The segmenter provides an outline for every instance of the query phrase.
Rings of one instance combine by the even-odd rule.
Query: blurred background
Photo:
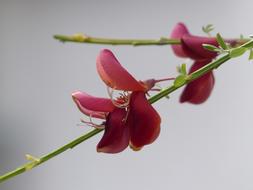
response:
[[[200,28],[210,23],[216,27],[213,36],[218,31],[225,37],[237,37],[241,34],[248,35],[252,34],[252,0],[233,1],[225,0],[221,1],[193,0],[189,1],[179,0],[164,1],[134,0],[125,1],[117,0],[50,1],[22,0],[0,0],[0,145],[0,175],[26,162],[24,155],[28,153],[39,157],[59,147],[90,130],[90,128],[77,126],[82,115],[71,100],[71,92],[79,89],[98,96],[107,96],[106,89],[95,69],[96,56],[101,49],[108,48],[112,50],[123,65],[138,79],[161,78],[176,75],[176,66],[186,61],[175,56],[169,46],[157,46],[141,47],[94,45],[69,43],[63,44],[53,39],[53,34],[73,34],[79,32],[94,36],[125,38],[158,38],[169,35],[175,24],[180,21],[185,23],[193,34],[205,35]],[[206,103],[198,106],[178,103],[178,99],[182,89],[172,94],[170,100],[164,99],[154,105],[162,117],[162,129],[159,139],[139,152],[134,152],[129,149],[119,154],[111,155],[96,152],[96,145],[100,138],[101,134],[66,152],[29,172],[27,172],[0,185],[0,189],[11,190],[19,189],[32,190],[59,189],[63,190],[78,189],[87,189],[91,190],[104,189],[116,190],[130,189],[161,190],[165,189],[182,190],[238,190],[249,190],[253,188],[253,137],[253,122],[252,117],[253,93],[252,78],[253,64],[248,61],[247,55],[230,61],[215,71],[216,83],[212,95]],[[188,60],[188,67],[192,64]]]

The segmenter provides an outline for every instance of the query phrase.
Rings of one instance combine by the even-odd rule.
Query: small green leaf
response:
[[[214,30],[214,28],[212,24],[208,24],[208,25],[202,27],[202,30],[203,32],[208,34],[209,36],[210,34],[209,33],[213,30]]]
[[[253,50],[251,48],[250,51],[249,58],[247,59],[252,60],[253,58]]]
[[[233,58],[238,57],[244,54],[247,50],[247,48],[243,47],[236,47],[238,48],[234,48],[230,50],[230,57]]]
[[[222,48],[225,50],[229,49],[227,45],[219,33],[217,33],[216,37],[217,41],[221,47]]]
[[[187,73],[186,69],[186,65],[184,62],[182,65],[178,65],[176,68],[178,73],[181,75],[186,75]]]
[[[209,44],[202,44],[202,46],[206,49],[210,51],[217,52],[221,52],[221,49],[220,49],[213,45]]]
[[[184,84],[186,80],[186,76],[184,75],[179,75],[179,77],[178,75],[174,81],[174,85],[175,87],[179,87],[183,85]]]
[[[181,74],[183,75],[187,75],[186,64],[185,63],[181,65]]]
[[[214,29],[213,25],[212,24],[208,24],[206,27],[209,31]]]

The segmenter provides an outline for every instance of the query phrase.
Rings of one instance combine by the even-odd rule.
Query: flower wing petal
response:
[[[96,64],[97,66],[97,70],[101,78],[106,84],[108,86],[114,89],[128,91],[144,91],[146,90],[145,86],[138,82],[127,70],[123,68],[116,58],[110,50],[105,49],[100,52],[100,53],[97,58]]]
[[[105,125],[105,131],[103,136],[97,146],[97,150],[98,152],[111,153],[118,153],[124,150],[129,144],[129,128],[124,119],[125,119],[126,115],[126,111],[124,109],[116,108],[115,110],[108,115]]]
[[[99,112],[90,110],[85,108],[81,106],[79,102],[76,102],[76,104],[79,109],[82,113],[86,115],[94,118],[105,119],[106,117],[106,113],[104,112]]]
[[[92,96],[84,92],[78,91],[74,91],[76,92],[72,93],[72,97],[74,101],[80,110],[82,112],[87,115],[91,115],[93,117],[102,118],[100,117],[104,118],[105,112],[110,112],[114,110],[115,108],[115,106],[113,105],[111,100],[106,98],[101,98]]]
[[[150,144],[159,136],[161,119],[159,115],[155,109],[151,106],[143,92],[133,92],[131,95],[130,108],[129,117],[128,115],[128,120],[130,127],[130,143],[131,147],[135,150],[139,150],[140,149],[145,145]]]
[[[216,57],[217,55],[217,53],[216,52],[212,52],[208,50],[207,50],[201,45],[206,44],[210,44],[215,46],[218,47],[218,44],[216,38],[204,37],[195,36],[191,35],[184,35],[182,38],[182,48],[187,55],[191,58],[195,60],[212,59]]]
[[[183,36],[187,34],[189,34],[189,32],[187,28],[184,23],[178,23],[174,28],[172,31],[172,32],[170,37],[173,38],[178,39],[182,39]],[[171,46],[175,54],[180,57],[188,57],[188,56],[184,51],[182,47],[182,45],[173,45]]]
[[[194,104],[200,104],[206,101],[207,100],[211,93],[215,83],[215,79],[212,71],[210,71],[210,72],[195,80],[191,82],[186,86],[181,95],[180,100],[181,103],[186,102],[188,102]],[[210,61],[206,60],[204,61],[198,61],[194,63],[190,70],[190,74],[191,73],[195,71],[202,67]]]

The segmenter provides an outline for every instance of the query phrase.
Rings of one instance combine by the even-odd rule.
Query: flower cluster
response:
[[[195,36],[189,33],[188,28],[182,23],[178,23],[174,28],[171,34],[171,38],[181,39],[181,45],[172,45],[172,48],[175,54],[179,57],[186,58],[190,58],[195,61],[190,69],[189,74],[199,69],[209,63],[217,56],[217,52],[212,52],[203,48],[202,44],[209,44],[217,47],[219,46],[216,38],[210,37],[205,37]],[[214,86],[215,80],[214,75],[212,70],[201,77],[190,83],[186,86],[181,95],[180,99],[180,103],[187,102],[194,104],[200,104],[206,101],[210,95]],[[235,40],[226,40],[226,42],[232,45],[235,43]]]
[[[157,138],[160,132],[160,126],[161,120],[159,115],[155,109],[150,104],[147,99],[145,94],[152,89],[154,85],[157,81],[153,79],[142,81],[138,81],[122,67],[111,51],[107,50],[102,50],[97,57],[97,71],[109,90],[110,98],[103,98],[95,97],[83,92],[77,91],[72,94],[73,99],[81,112],[90,117],[99,118],[104,120],[101,125],[97,125],[92,122],[86,122],[94,127],[101,127],[105,129],[103,136],[97,146],[97,151],[107,153],[117,153],[122,151],[129,146],[134,150],[140,150],[142,147],[151,143]],[[114,100],[112,96],[113,90],[121,90],[122,92],[120,96]]]
[[[138,81],[125,69],[122,66],[110,50],[105,49],[100,52],[97,58],[96,64],[98,73],[100,77],[106,85],[108,90],[109,98],[101,98],[92,96],[84,92],[76,91],[72,95],[74,101],[82,113],[90,117],[90,121],[82,121],[95,128],[104,128],[104,133],[100,141],[97,146],[97,151],[107,153],[117,153],[122,151],[129,146],[134,150],[139,150],[144,146],[152,143],[159,136],[161,119],[159,115],[146,98],[146,94],[151,90],[155,90],[154,85],[158,82],[163,81],[168,79],[157,80],[153,79],[142,81]],[[183,23],[178,23],[172,31],[171,38],[180,39],[181,45],[172,45],[173,50],[176,55],[180,57],[193,59],[194,63],[190,69],[189,73],[196,71],[210,62],[217,56],[217,52],[210,52],[202,47],[203,44],[209,44],[218,47],[218,43],[216,38],[208,37],[203,37],[191,35],[186,27]],[[214,76],[212,71],[187,84],[180,98],[180,102],[188,102],[194,104],[200,104],[206,101],[210,95],[214,86],[215,81]],[[91,118],[98,118],[103,120],[102,124],[95,124]],[[115,90],[122,91],[117,98],[112,97]],[[226,43],[234,43],[234,40],[227,40]]]

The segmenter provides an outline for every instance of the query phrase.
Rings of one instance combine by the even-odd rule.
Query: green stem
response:
[[[99,44],[118,45],[131,45],[135,46],[146,45],[162,45],[175,44],[179,44],[182,42],[178,39],[173,39],[161,37],[161,38],[157,40],[153,39],[118,39],[102,38],[98,38],[94,37],[86,36],[82,34],[77,34],[72,36],[60,35],[54,35],[54,38],[61,41],[62,42],[71,42],[84,43]]]
[[[162,37],[159,39],[121,39],[107,38],[103,38],[93,37],[82,34],[77,34],[73,35],[69,35],[71,36],[65,35],[54,35],[53,37],[58,40],[62,42],[68,42],[83,43],[98,44],[117,45],[131,45],[135,46],[160,45],[170,45],[181,44],[181,40],[179,39],[174,39],[170,38]],[[234,46],[237,46],[243,44],[248,41],[250,40],[248,39],[236,39],[236,44],[232,45]]]
[[[104,129],[95,129],[74,140],[46,155],[38,159],[38,158],[29,157],[33,160],[32,161],[27,163],[16,169],[1,176],[0,177],[0,183],[6,180],[25,172],[39,165],[60,154],[64,152],[69,149],[71,149],[78,145],[84,141],[101,132]],[[204,75],[212,70],[217,68],[225,62],[232,58],[231,57],[229,53],[227,53],[221,57],[216,60],[215,60],[196,71],[187,76],[187,79],[179,86],[175,86],[173,85],[162,90],[158,93],[149,99],[149,102],[152,104],[164,97],[168,95],[179,88]],[[251,40],[240,46],[249,49],[253,47],[253,40]]]

